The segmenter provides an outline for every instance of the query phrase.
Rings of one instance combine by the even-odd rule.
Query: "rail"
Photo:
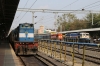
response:
[[[100,44],[92,43],[87,43],[75,42],[73,39],[73,42],[67,42],[59,40],[52,40],[44,39],[43,41],[43,39],[38,42],[40,42],[39,45],[39,50],[41,50],[45,53],[47,53],[48,56],[49,52],[48,54],[49,50],[49,45],[50,47],[50,54],[51,52],[50,56],[53,57],[57,58],[57,47],[58,43],[60,46],[60,50],[58,56],[59,54],[60,60],[58,61],[62,62],[62,58],[63,46],[65,50],[64,51],[64,61],[63,59],[64,63],[65,65],[66,59],[66,46],[67,44],[72,45],[71,54],[72,52],[72,66],[75,66],[75,61],[74,57],[75,53],[75,48],[74,50],[75,45],[79,45],[83,46],[83,53],[82,66],[85,66],[85,48],[86,46],[97,47],[99,48],[100,46]],[[53,44],[55,45],[52,45]],[[52,49],[52,47],[53,47],[53,48]],[[53,49],[54,49],[54,50],[53,51]],[[48,51],[46,51],[46,50],[47,50]]]

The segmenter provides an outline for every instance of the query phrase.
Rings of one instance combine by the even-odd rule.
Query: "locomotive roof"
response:
[[[22,24],[33,24],[31,23],[19,23]]]

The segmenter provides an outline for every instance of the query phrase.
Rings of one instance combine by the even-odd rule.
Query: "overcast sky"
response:
[[[19,8],[30,8],[31,6],[31,9],[56,9],[61,10],[59,9],[68,10],[78,10],[84,8],[86,10],[100,10],[100,0],[20,0],[18,7]],[[37,30],[41,24],[42,25],[46,27],[44,28],[49,28],[54,29],[55,28],[54,24],[55,20],[54,15],[56,14],[52,13],[44,13],[40,12],[42,13],[36,12],[35,11],[34,16],[38,16],[35,18],[34,19],[34,24],[36,22],[38,23],[34,25]],[[14,19],[13,22],[11,29],[13,29],[17,27],[19,23],[23,23],[27,22],[28,23],[32,23],[32,13],[30,12],[25,13],[27,12],[25,12],[17,11]],[[82,18],[85,16],[81,15],[80,18]],[[58,14],[56,15],[60,15],[62,14]],[[24,14],[24,18],[23,16]]]

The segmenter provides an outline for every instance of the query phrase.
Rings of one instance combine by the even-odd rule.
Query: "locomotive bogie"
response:
[[[35,43],[31,42],[14,42],[15,47],[14,45],[15,49],[15,51],[16,55],[20,54],[21,55],[28,54],[36,53],[38,50],[38,42],[33,42]],[[29,52],[30,52],[31,53],[29,53]]]

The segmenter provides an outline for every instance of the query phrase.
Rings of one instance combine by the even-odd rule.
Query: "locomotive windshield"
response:
[[[89,33],[80,33],[80,38],[90,38]]]

